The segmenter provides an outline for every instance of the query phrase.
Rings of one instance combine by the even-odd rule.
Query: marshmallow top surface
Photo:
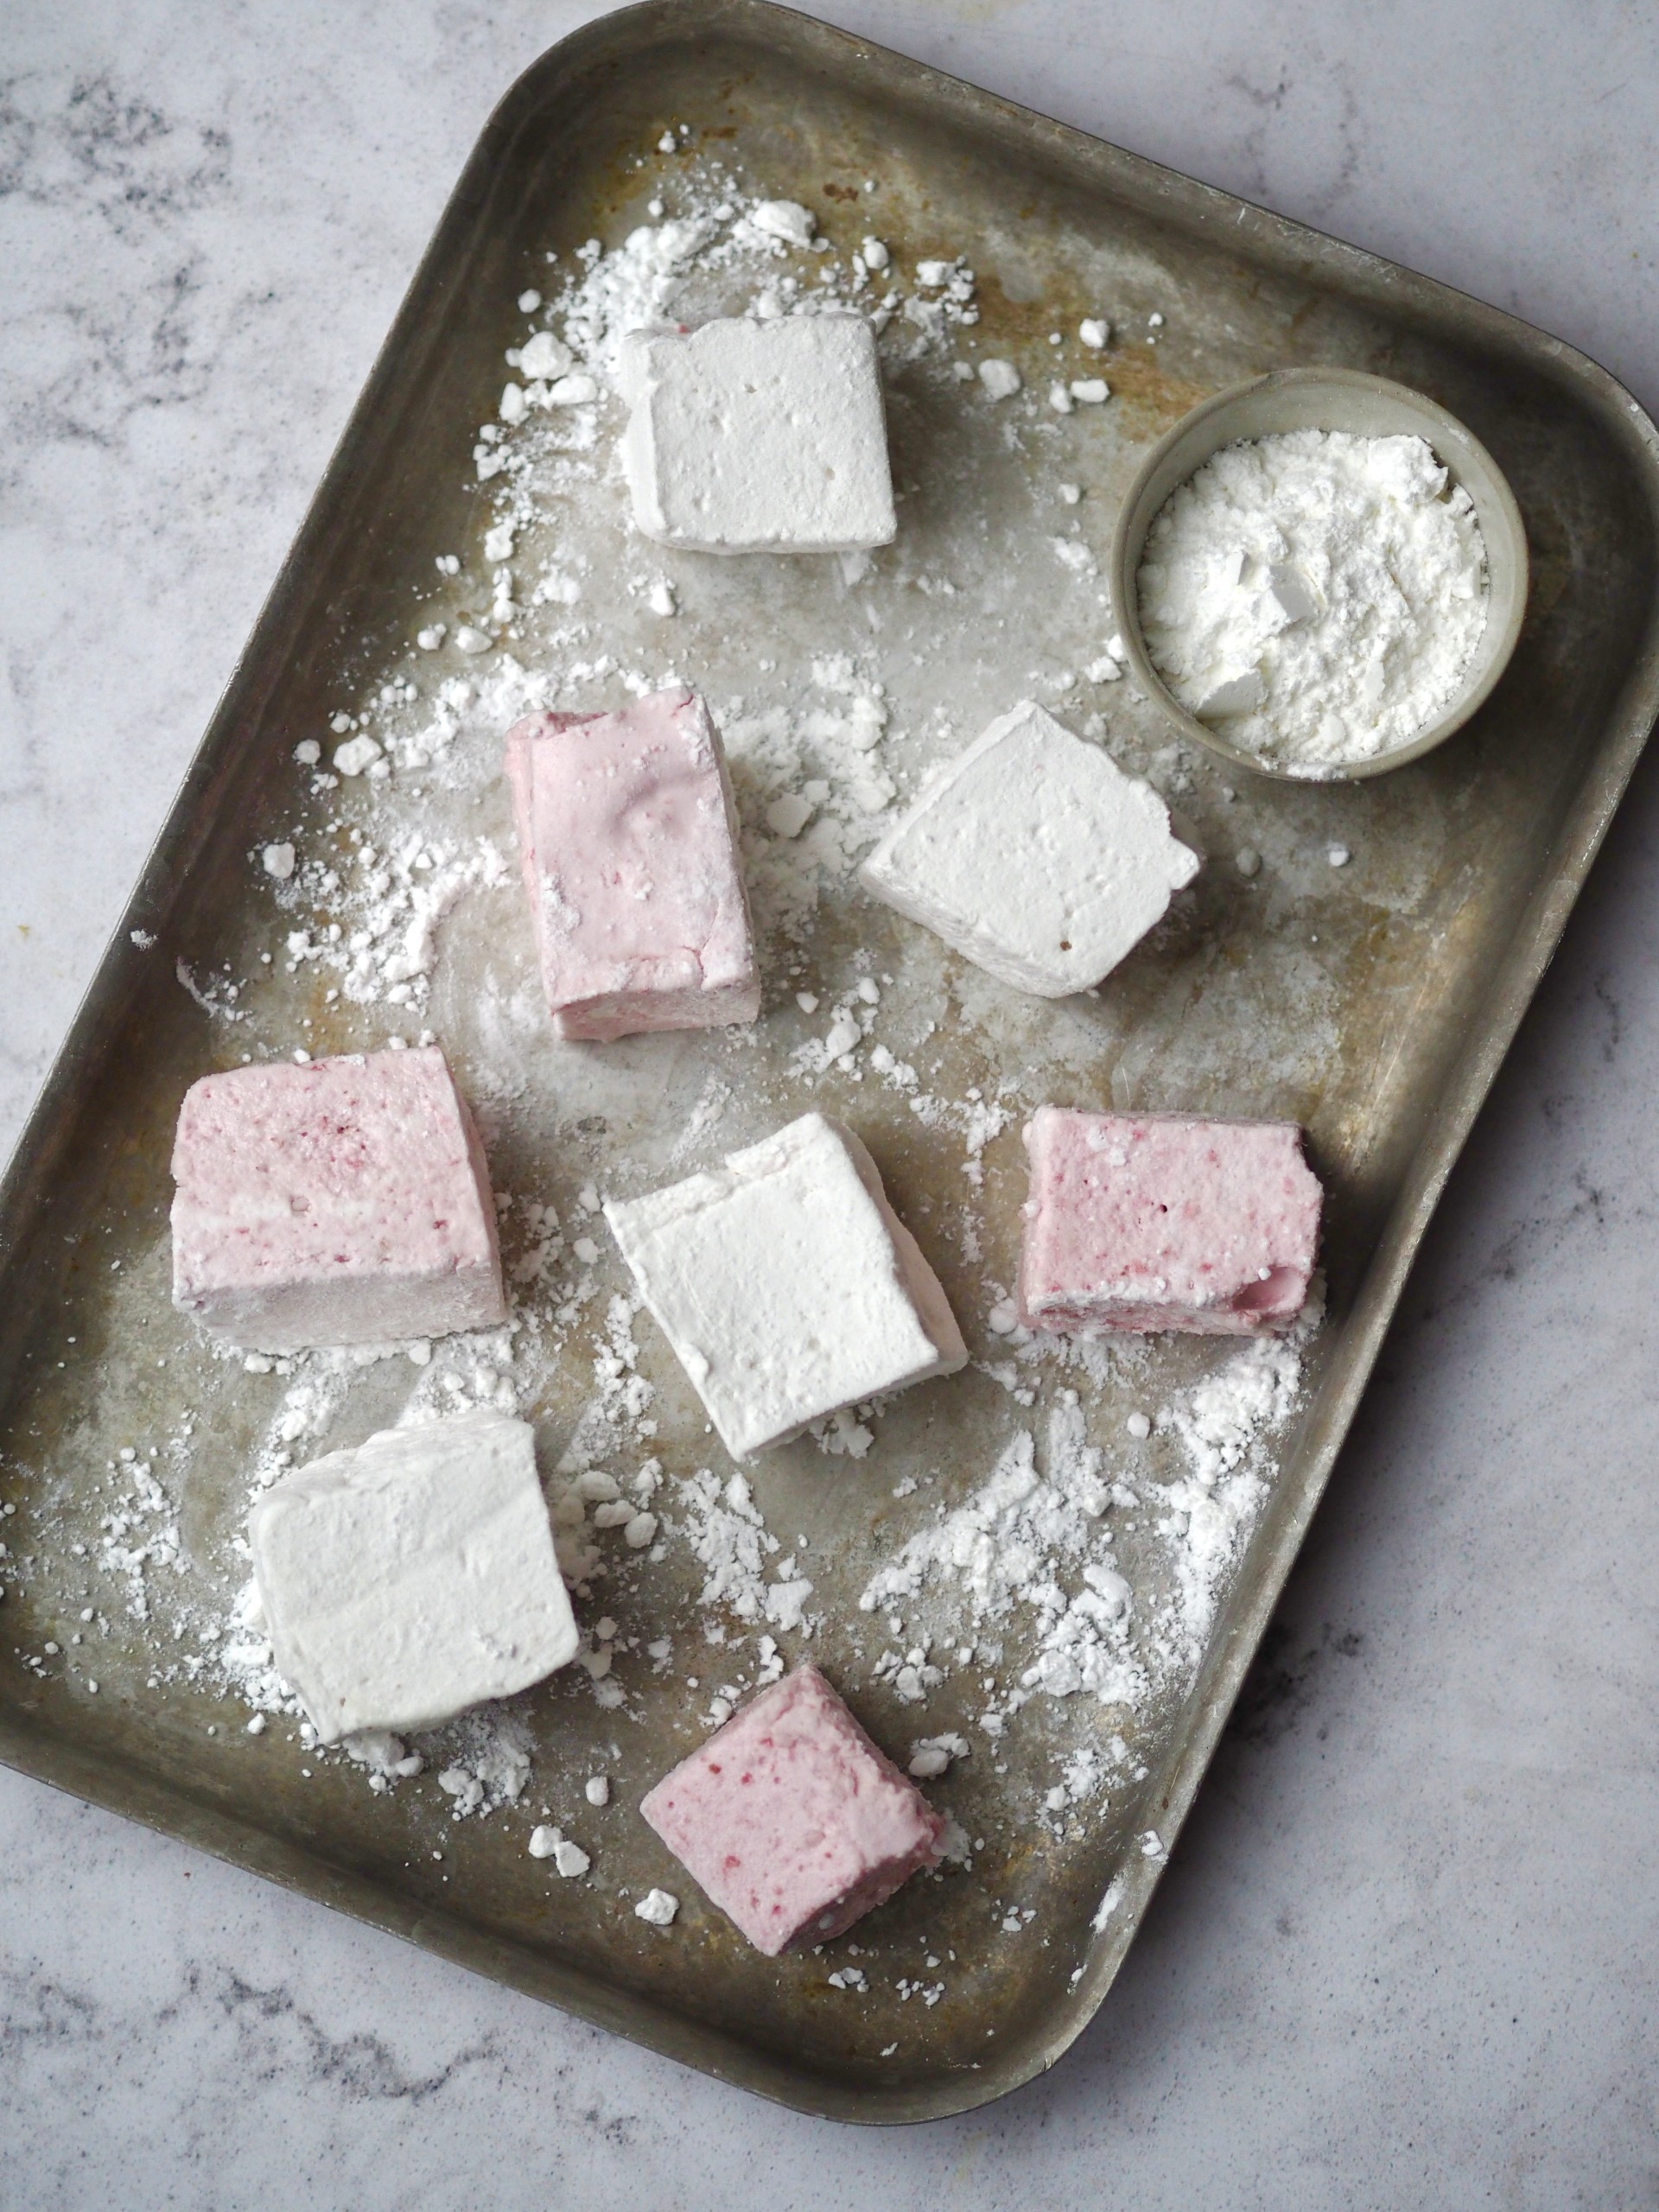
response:
[[[1173,891],[1189,883],[1201,862],[1171,831],[1167,808],[1150,785],[1123,772],[1099,747],[1074,736],[1037,704],[1026,701],[990,725],[966,750],[935,773],[901,820],[880,841],[859,872],[867,887],[1013,987],[1046,996],[1063,996],[1099,982],[1164,915]]]
[[[442,1052],[437,1047],[242,1067],[201,1078],[182,1101],[172,1156],[175,1302],[218,1326],[240,1315],[270,1325],[245,1339],[273,1349],[367,1341],[497,1324],[507,1319],[487,1173],[474,1128]],[[274,1300],[289,1301],[283,1316],[264,1311]],[[410,1309],[389,1318],[388,1297]],[[301,1332],[283,1339],[289,1319]]]
[[[1302,1153],[1302,1133],[1294,1123],[1098,1114],[1044,1107],[1033,1116],[1025,1133],[1032,1177],[1020,1282],[1020,1315],[1028,1326],[1057,1329],[1120,1328],[1235,1334],[1266,1333],[1286,1326],[1304,1305],[1316,1256],[1323,1193]]]
[[[356,1449],[331,1454],[276,1484],[253,1504],[248,1527],[256,1577],[277,1669],[298,1692],[325,1743],[369,1727],[404,1731],[434,1725],[483,1700],[512,1694],[569,1661],[579,1643],[537,1476],[530,1425],[485,1409],[451,1419],[375,1434]]]
[[[631,1201],[609,1201],[604,1210],[641,1292],[703,1401],[728,1451],[739,1459],[785,1440],[839,1408],[965,1364],[966,1348],[941,1286],[912,1238],[887,1203],[874,1161],[851,1131],[814,1112],[729,1158],[723,1167]]]
[[[740,318],[713,321],[693,332],[637,330],[624,340],[620,382],[632,409],[620,448],[637,525],[646,537],[690,550],[721,553],[848,551],[887,543],[897,533],[874,334],[860,315],[828,314],[760,321]]]
[[[564,1034],[605,1038],[640,1031],[754,1018],[760,1007],[753,935],[737,849],[734,811],[720,742],[702,700],[683,687],[653,694],[616,713],[585,716],[547,712],[523,719],[507,734],[505,760],[546,994]]]
[[[640,1813],[710,1897],[761,1952],[773,1956],[794,1943],[830,1941],[936,1858],[944,1823],[911,1781],[877,1748],[817,1669],[806,1664],[759,1695],[645,1796]]]

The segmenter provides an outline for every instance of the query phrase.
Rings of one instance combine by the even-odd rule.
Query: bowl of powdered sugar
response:
[[[1466,722],[1497,684],[1519,637],[1528,592],[1528,556],[1523,524],[1510,487],[1483,445],[1448,411],[1412,389],[1358,371],[1280,371],[1217,395],[1187,415],[1146,457],[1121,512],[1112,552],[1113,593],[1129,663],[1139,683],[1187,736],[1245,768],[1303,781],[1366,778],[1421,757]]]

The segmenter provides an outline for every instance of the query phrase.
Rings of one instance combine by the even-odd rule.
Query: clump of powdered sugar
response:
[[[749,1624],[766,1621],[781,1630],[812,1630],[804,1609],[814,1586],[791,1557],[772,1563],[781,1548],[757,1509],[749,1479],[737,1472],[721,1480],[709,1470],[702,1470],[677,1484],[680,1507],[678,1529],[703,1569],[705,1579],[696,1603],[705,1610],[728,1609]]]
[[[582,271],[555,304],[554,314],[562,323],[564,344],[585,367],[614,385],[624,338],[631,332],[661,323],[695,264],[709,264],[709,249],[721,237],[723,223],[712,211],[637,226],[619,247],[607,253],[595,239],[578,250],[576,257]],[[739,250],[728,241],[721,258],[728,263]],[[724,202],[727,222],[734,211]]]
[[[1472,503],[1422,439],[1304,429],[1234,444],[1217,453],[1172,494],[1149,529],[1138,582],[1140,616],[1150,658],[1181,704],[1244,749],[1313,777],[1403,747],[1441,713],[1464,683],[1486,627],[1489,596],[1485,549]]]
[[[1211,1490],[1225,1477],[1236,1471],[1262,1431],[1281,1425],[1293,1409],[1300,1378],[1300,1342],[1306,1325],[1294,1337],[1255,1339],[1172,1408],[1169,1421],[1190,1455],[1193,1482],[1199,1489]]]
[[[342,916],[314,928],[289,931],[284,946],[286,972],[293,976],[302,963],[312,963],[340,976],[335,994],[359,1004],[376,1001],[419,1011],[426,1003],[441,924],[466,891],[505,881],[509,870],[502,854],[491,841],[480,837],[468,847],[416,831],[402,837],[388,850],[355,832],[339,864],[316,864],[315,896]]]
[[[530,1737],[521,1723],[501,1706],[487,1705],[473,1708],[433,1735],[433,1743],[449,1752],[449,1761],[437,1774],[438,1785],[450,1802],[451,1819],[458,1821],[518,1803],[530,1778],[531,1765]],[[400,1751],[394,1760],[394,1772],[404,1764]],[[397,1752],[398,1739],[391,1738],[389,1744]]]

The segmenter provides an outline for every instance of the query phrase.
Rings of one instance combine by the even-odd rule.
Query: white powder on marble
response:
[[[1485,549],[1471,501],[1419,436],[1365,437],[1309,429],[1234,444],[1217,454],[1172,494],[1149,529],[1138,581],[1141,620],[1150,658],[1181,703],[1243,749],[1315,776],[1405,746],[1454,700],[1486,629],[1489,594]]]

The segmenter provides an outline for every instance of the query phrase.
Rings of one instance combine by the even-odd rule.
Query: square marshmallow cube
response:
[[[879,842],[859,871],[865,887],[1001,980],[1020,989],[1054,998],[1097,983],[1164,915],[1172,894],[1197,874],[1200,858],[1172,835],[1167,809],[1148,785],[1122,772],[1099,747],[1074,736],[1036,703],[1017,705],[928,781],[904,817]]]
[[[486,1166],[471,1116],[436,1047],[243,1067],[202,1078],[184,1096],[171,1163],[177,1186],[172,1210],[174,1304],[238,1344],[270,1351],[392,1341],[499,1325],[508,1319]]]
[[[877,1748],[817,1669],[807,1664],[758,1696],[656,1786],[641,1802],[641,1815],[717,1905],[757,1948],[768,1955],[831,1940],[894,1892],[914,1872],[936,1862],[945,1824],[912,1782]]]
[[[690,333],[652,328],[633,332],[623,340],[620,385],[632,409],[620,448],[637,526],[645,536],[667,544],[712,553],[849,551],[889,543],[897,531],[874,334],[861,316],[832,314],[771,320],[721,319]]]
[[[433,1726],[482,1700],[512,1695],[568,1662],[579,1641],[556,1552],[529,1425],[486,1409],[372,1436],[359,1448],[332,1453],[276,1484],[252,1506],[248,1529],[256,1579],[277,1671],[296,1689],[325,1744],[365,1729],[407,1730]]]
[[[876,1166],[859,1139],[839,1123],[812,1112],[727,1160],[724,1166],[632,1201],[607,1203],[605,1211],[644,1297],[694,1384],[730,1454],[739,1459],[784,1441],[842,1408],[963,1366],[967,1350],[942,1287],[914,1240],[887,1203]]]
[[[605,1041],[638,1032],[692,1028],[754,1020],[761,1003],[753,936],[737,848],[735,812],[721,747],[703,701],[685,689],[656,693],[615,713],[585,716],[549,712],[524,718],[507,734],[505,763],[543,984],[560,1036]]]
[[[1031,1328],[1088,1333],[1113,1329],[1243,1335],[1267,1334],[1287,1327],[1304,1305],[1315,1259],[1322,1203],[1322,1188],[1303,1158],[1301,1130],[1293,1123],[1088,1113],[1045,1107],[1033,1115],[1024,1133],[1032,1170],[1019,1288],[1020,1318]]]

